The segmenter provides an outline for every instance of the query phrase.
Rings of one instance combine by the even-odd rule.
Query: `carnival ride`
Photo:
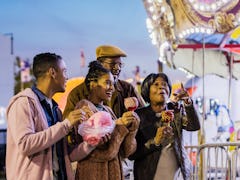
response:
[[[146,23],[149,34],[153,44],[156,46],[159,53],[159,61],[163,62],[170,68],[182,70],[192,77],[197,76],[204,78],[205,74],[214,74],[229,79],[228,108],[231,109],[231,84],[233,78],[237,80],[240,79],[240,12],[240,0],[142,0],[148,16]]]
[[[231,145],[235,145],[234,152],[238,156],[231,158],[234,153],[229,152],[231,144],[205,144],[204,138],[205,134],[204,125],[207,112],[205,106],[206,102],[205,95],[205,83],[204,79],[206,74],[213,74],[228,79],[228,106],[218,106],[219,113],[216,111],[216,122],[217,132],[222,135],[226,128],[225,123],[227,116],[228,122],[232,122],[228,112],[231,111],[231,103],[232,81],[240,79],[240,0],[142,0],[147,13],[146,25],[153,45],[155,45],[159,53],[159,61],[165,64],[170,68],[175,69],[179,69],[187,73],[190,78],[196,76],[202,78],[202,98],[201,103],[203,104],[202,113],[201,129],[199,139],[199,146],[196,145],[198,168],[193,179],[206,178],[206,175],[209,170],[210,164],[204,164],[204,159],[209,162],[214,161],[218,162],[219,156],[216,149],[225,149],[227,160],[228,163],[224,166],[224,171],[221,177],[236,179],[236,174],[234,168],[238,169],[236,163],[234,166],[232,163],[239,159],[239,142]],[[204,155],[203,149],[207,150],[212,147],[215,149],[214,153],[215,161],[209,157]],[[214,164],[215,171],[214,178],[218,177],[217,172],[220,168]],[[221,137],[217,133],[215,141],[219,143]],[[187,147],[192,151],[194,146]]]
[[[144,6],[146,10],[148,17],[146,21],[147,28],[152,42],[157,48],[159,52],[159,61],[167,64],[171,68],[179,68],[190,74],[200,76],[207,74],[216,74],[224,78],[232,77],[236,79],[240,78],[240,30],[240,0],[143,0]],[[205,56],[211,56],[206,59]]]

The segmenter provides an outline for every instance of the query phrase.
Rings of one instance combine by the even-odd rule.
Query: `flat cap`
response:
[[[125,57],[127,56],[125,52],[119,48],[115,46],[109,45],[100,45],[102,46],[98,46],[96,49],[96,57],[97,59],[103,57]]]

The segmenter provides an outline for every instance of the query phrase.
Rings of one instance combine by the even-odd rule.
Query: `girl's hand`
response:
[[[131,127],[129,128],[134,129],[138,128],[138,127],[140,120],[137,114],[133,111],[127,111],[129,112],[125,112],[122,117],[116,120],[116,124],[119,125],[123,125],[127,127]],[[132,127],[133,126],[135,127]]]

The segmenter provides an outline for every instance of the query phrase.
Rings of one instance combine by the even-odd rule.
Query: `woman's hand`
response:
[[[173,134],[173,130],[171,126],[162,126],[164,127],[159,127],[157,130],[154,140],[155,145],[157,145],[157,146],[164,142],[166,142],[173,137],[174,133]]]
[[[175,103],[181,100],[185,101],[184,102],[184,103],[189,104],[193,103],[192,102],[190,97],[187,91],[184,87],[182,83],[181,84],[181,88],[175,91],[171,97],[171,101]]]
[[[98,144],[97,145],[97,146],[101,146],[107,143],[111,138],[111,134],[109,133],[108,133],[102,137],[101,138]]]

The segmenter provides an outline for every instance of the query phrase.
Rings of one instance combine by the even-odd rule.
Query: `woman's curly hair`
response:
[[[85,81],[84,81],[86,85],[88,90],[90,90],[90,82],[92,81],[96,81],[102,76],[106,74],[110,73],[110,71],[104,68],[99,61],[92,61],[91,63],[90,61],[88,68],[89,66],[88,74],[86,76]]]

